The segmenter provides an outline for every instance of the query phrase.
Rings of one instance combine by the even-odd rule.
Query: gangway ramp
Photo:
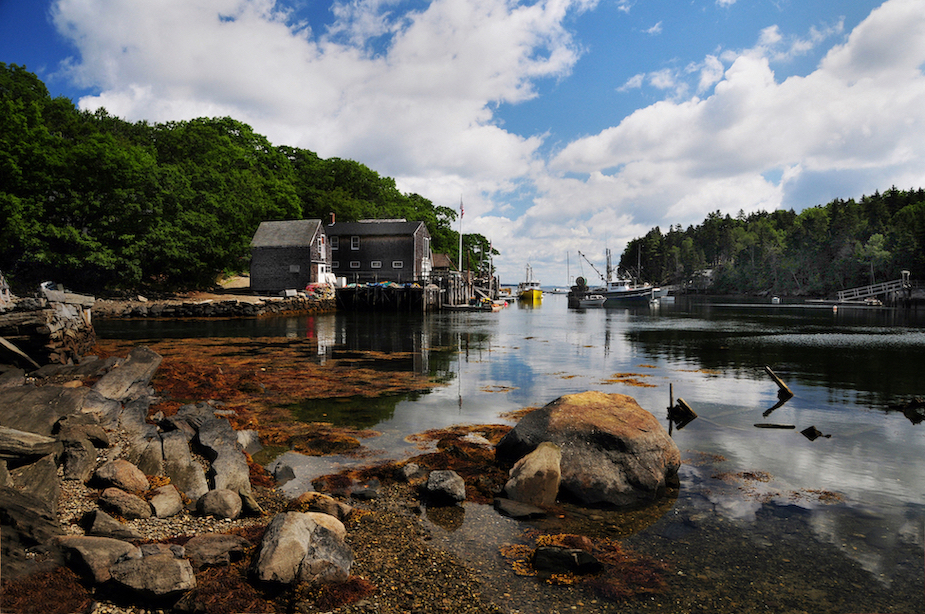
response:
[[[862,301],[866,299],[889,294],[905,290],[911,287],[909,277],[909,271],[903,271],[901,279],[864,286],[840,291],[837,292],[837,297],[840,302]]]

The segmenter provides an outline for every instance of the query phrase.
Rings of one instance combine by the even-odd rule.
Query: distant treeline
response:
[[[434,251],[458,255],[458,233],[450,228],[458,213],[452,208],[436,206],[418,194],[401,194],[392,178],[383,177],[359,162],[335,158],[322,159],[309,150],[274,146],[248,126],[229,117],[153,124],[125,122],[102,109],[93,113],[77,110],[69,98],[52,98],[43,82],[21,66],[0,63],[0,267],[16,289],[25,290],[38,281],[51,280],[81,291],[200,288],[212,285],[218,273],[246,270],[250,241],[261,220],[314,219],[348,221],[369,218],[402,218],[427,224]],[[479,235],[469,235],[465,246],[476,263],[489,242]]]
[[[672,226],[666,234],[656,227],[643,237],[630,241],[620,260],[620,267],[649,281],[661,284],[680,284],[722,293],[831,296],[838,290],[901,278],[901,270],[910,270],[913,279],[925,279],[925,189],[902,191],[895,188],[862,197],[860,201],[836,199],[826,205],[807,208],[799,213],[789,210],[723,216],[719,211],[709,214],[702,224],[688,227]]]

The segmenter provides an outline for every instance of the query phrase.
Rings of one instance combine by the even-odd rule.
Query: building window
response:
[[[301,265],[293,264],[289,266],[289,272],[292,273],[300,273],[300,266]]]
[[[395,269],[399,269],[403,268],[404,265],[403,261],[393,261],[392,264],[392,268]]]
[[[332,261],[332,265],[331,266],[332,270],[334,269],[338,269],[340,268],[340,264],[339,261]]]
[[[382,262],[378,260],[375,260],[370,263],[371,268],[376,269],[380,269],[382,266]]]
[[[330,239],[331,250],[333,251],[339,249],[339,237],[337,236],[332,236]]]
[[[351,236],[351,249],[354,250],[359,250],[360,246],[360,237],[358,236]]]
[[[353,269],[359,269],[361,264],[360,261],[350,261],[350,268]]]

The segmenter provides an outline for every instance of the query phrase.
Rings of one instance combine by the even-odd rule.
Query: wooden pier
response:
[[[893,304],[904,298],[908,298],[912,285],[910,281],[910,272],[903,270],[901,279],[844,290],[837,292],[837,298],[839,302],[862,302],[877,299],[886,304]]]
[[[433,285],[422,286],[418,284],[401,285],[395,284],[369,284],[350,286],[336,289],[336,304],[338,309],[353,311],[387,311],[417,313],[421,313],[439,309],[440,305],[440,287]]]

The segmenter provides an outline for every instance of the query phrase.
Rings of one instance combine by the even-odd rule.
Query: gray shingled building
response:
[[[251,242],[250,286],[253,292],[276,294],[288,289],[302,290],[310,284],[325,282],[330,269],[330,253],[328,249],[325,229],[320,220],[265,221],[260,224]]]

